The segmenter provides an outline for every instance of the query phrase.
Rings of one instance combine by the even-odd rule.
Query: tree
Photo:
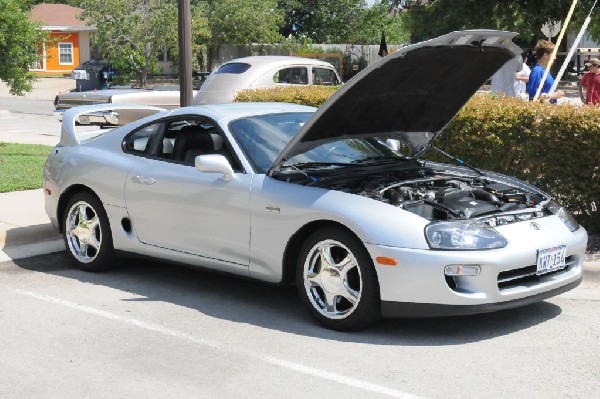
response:
[[[97,26],[97,31],[92,38],[94,44],[98,47],[101,56],[113,64],[119,71],[120,75],[137,75],[140,87],[146,87],[148,74],[157,72],[157,57],[165,46],[176,47],[177,43],[177,2],[170,0],[81,0],[80,5],[84,10],[80,16],[82,19],[89,18],[90,24]]]
[[[243,45],[253,43],[265,44],[278,42],[282,39],[278,33],[278,27],[283,19],[282,11],[278,9],[276,0],[213,0],[208,2],[209,18],[209,24],[212,36],[212,45],[226,44]]]
[[[205,4],[198,4],[196,5],[192,4],[191,12],[192,14],[192,51],[195,57],[196,63],[196,67],[203,71],[208,69],[205,62],[205,58],[212,35],[210,29],[208,16],[208,11]]]
[[[539,30],[543,24],[549,21],[560,21],[564,20],[573,0],[515,0],[510,2],[499,0],[431,0],[426,4],[407,1],[402,1],[405,6],[409,6],[414,41],[430,38],[456,30],[483,28],[514,31],[520,34],[518,40],[525,43],[533,43],[538,38],[544,37]],[[580,0],[573,16],[573,29],[577,30],[588,13],[595,0]],[[600,14],[596,13],[595,21],[591,25],[590,32],[596,40],[600,39]],[[384,0],[391,4],[398,4],[400,0]]]
[[[293,36],[310,38],[314,43],[346,43],[353,33],[362,29],[360,25],[366,5],[365,0],[331,0],[326,2],[322,0],[281,0],[278,7],[284,11],[284,22],[280,29],[280,33],[285,37]]]
[[[29,21],[28,14],[19,4],[18,0],[0,0],[0,27],[0,74],[0,79],[8,84],[10,93],[14,95],[21,95],[31,90],[35,76],[28,69],[42,58],[38,49],[38,44],[44,42],[47,38],[47,33],[39,29],[37,25]]]
[[[350,32],[347,43],[358,44],[379,44],[382,31],[385,32],[387,43],[392,44],[405,44],[410,42],[410,19],[407,13],[398,8],[390,7],[384,3],[380,2],[373,5],[363,11],[358,26]]]
[[[223,44],[245,45],[254,43],[267,44],[278,42],[282,39],[278,32],[278,28],[282,21],[283,16],[281,10],[277,9],[277,0],[206,0],[197,2],[202,3],[208,17],[208,23],[210,34],[208,41],[208,70],[212,69],[212,60],[217,48]]]

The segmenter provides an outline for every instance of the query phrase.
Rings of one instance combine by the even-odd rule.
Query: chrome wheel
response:
[[[84,201],[78,201],[69,208],[65,224],[65,233],[67,244],[72,255],[81,263],[91,263],[96,259],[101,250],[103,236],[99,217],[97,212],[91,205]]]
[[[317,242],[309,251],[304,263],[303,276],[304,289],[311,304],[319,313],[329,319],[344,319],[353,313],[360,303],[363,283],[360,268],[357,260],[354,255],[345,245],[338,241],[330,239]]]

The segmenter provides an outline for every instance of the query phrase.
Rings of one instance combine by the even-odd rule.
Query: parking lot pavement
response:
[[[61,124],[54,116],[46,115],[30,115],[5,111],[0,111],[0,142],[28,144],[42,144],[50,146],[56,145],[60,141]]]
[[[34,82],[32,91],[23,96],[14,96],[9,93],[9,89],[5,82],[0,81],[0,97],[25,98],[32,100],[48,100],[52,101],[57,94],[67,91],[74,90],[76,86],[76,81],[73,79],[65,77],[40,77]]]
[[[0,142],[54,145],[58,143],[60,136],[61,124],[53,115],[53,100],[58,93],[75,89],[75,80],[68,78],[40,78],[34,83],[32,91],[24,96],[15,96],[11,95],[5,83],[0,81]]]

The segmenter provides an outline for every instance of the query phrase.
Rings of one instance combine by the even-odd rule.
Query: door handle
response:
[[[148,177],[137,175],[136,175],[132,177],[132,181],[135,183],[149,185],[151,185],[155,183],[155,179]]]

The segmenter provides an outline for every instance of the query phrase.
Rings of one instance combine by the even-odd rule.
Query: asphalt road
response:
[[[415,320],[385,320],[369,330],[351,334],[328,331],[316,325],[301,306],[293,287],[274,286],[199,270],[150,261],[124,260],[117,269],[103,273],[85,273],[72,268],[64,252],[0,264],[0,397],[5,398],[283,398],[330,397],[341,398],[596,398],[600,389],[600,272],[587,273],[583,284],[576,289],[551,300],[518,309],[468,317]]]

